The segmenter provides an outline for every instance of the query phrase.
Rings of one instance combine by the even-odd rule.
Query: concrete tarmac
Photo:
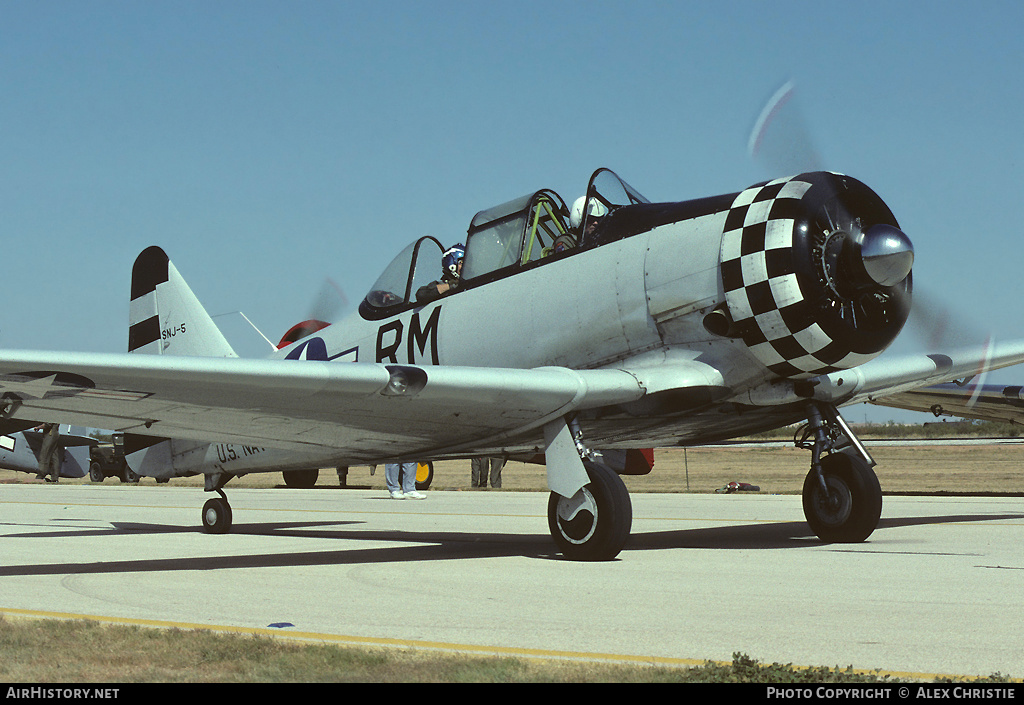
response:
[[[0,614],[37,616],[71,616],[165,626],[198,626],[366,645],[385,644],[512,655],[684,664],[731,660],[736,651],[765,662],[836,666],[903,674],[1024,677],[1024,553],[1024,500],[1017,498],[885,497],[881,524],[865,544],[825,546],[810,533],[797,496],[633,494],[633,537],[615,562],[573,563],[556,554],[546,526],[547,493],[498,491],[428,492],[426,501],[396,501],[377,490],[227,489],[236,522],[230,535],[210,536],[199,529],[200,507],[209,496],[198,489],[169,486],[59,485],[0,485]]]

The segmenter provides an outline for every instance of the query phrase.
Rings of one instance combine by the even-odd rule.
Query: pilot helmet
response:
[[[574,203],[570,215],[570,226],[575,229],[579,227],[583,219],[584,204],[586,201],[586,196],[580,196]],[[608,214],[608,210],[604,204],[595,198],[590,198],[587,215],[600,218]]]
[[[463,258],[465,254],[465,249],[464,245],[460,243],[452,246],[442,254],[442,268],[445,277],[454,280],[459,279],[458,264]]]

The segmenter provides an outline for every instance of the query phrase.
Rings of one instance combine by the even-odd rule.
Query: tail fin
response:
[[[153,245],[139,254],[133,267],[132,274],[128,348],[133,353],[215,357],[238,357],[231,346],[162,249]]]
[[[132,274],[128,348],[130,353],[212,357],[238,357],[233,349],[163,250],[155,245],[140,253],[133,267]],[[204,449],[210,444],[124,433],[124,454],[130,468],[138,474],[165,479],[175,476],[174,455],[196,448]]]

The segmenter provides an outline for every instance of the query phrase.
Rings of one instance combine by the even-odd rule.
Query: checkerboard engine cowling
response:
[[[805,240],[796,241],[795,230],[801,211],[801,199],[815,184],[796,176],[752,187],[738,194],[730,207],[722,239],[720,262],[727,306],[749,349],[760,362],[780,376],[803,378],[859,365],[875,357],[880,350],[868,353],[852,351],[820,317],[811,302],[821,298],[807,289],[815,284],[799,274],[798,257],[809,257]]]

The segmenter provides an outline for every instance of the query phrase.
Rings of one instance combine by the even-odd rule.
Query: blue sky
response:
[[[377,2],[284,1],[0,2],[0,217],[7,307],[0,314],[0,347],[124,351],[131,264],[142,248],[161,244],[212,314],[242,310],[273,340],[308,313],[325,279],[331,277],[356,302],[397,252],[421,234],[461,242],[473,213],[544,186],[556,189],[571,203],[596,167],[610,167],[652,200],[680,200],[736,191],[773,175],[746,153],[748,134],[763,104],[784,81],[794,79],[801,111],[826,168],[861,178],[885,199],[916,246],[915,286],[944,301],[964,327],[1009,339],[1024,336],[1020,290],[1024,148],[1024,2],[574,2]],[[235,316],[219,319],[240,353],[260,354],[266,345]],[[910,335],[896,350],[916,349]]]

